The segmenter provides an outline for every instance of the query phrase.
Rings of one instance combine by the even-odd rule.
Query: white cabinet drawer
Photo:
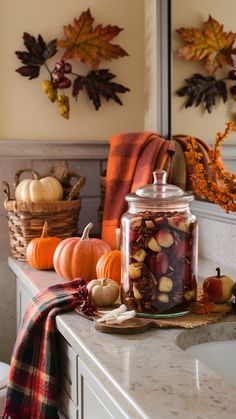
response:
[[[78,387],[77,364],[77,359],[78,357],[71,347],[62,336],[58,334],[59,356],[59,383],[62,388],[72,400],[77,406],[78,402]]]
[[[115,399],[112,397],[80,359],[78,361],[78,366],[79,384],[78,388],[79,392],[79,419],[127,419],[128,417],[121,409]]]
[[[60,387],[59,394],[60,405],[59,408],[59,415],[60,419],[78,419],[78,411],[77,407],[69,397],[65,391],[61,388]]]
[[[16,282],[17,290],[17,331],[19,327],[24,316],[28,303],[31,301],[32,297],[22,284],[21,280],[18,277],[17,280],[17,284]]]

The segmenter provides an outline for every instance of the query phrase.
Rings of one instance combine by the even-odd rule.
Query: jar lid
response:
[[[174,185],[166,183],[167,174],[165,170],[159,170],[159,169],[153,172],[153,176],[154,180],[152,184],[148,184],[141,187],[135,193],[131,193],[127,195],[125,199],[129,202],[142,200],[146,199],[154,201],[161,201],[159,202],[167,201],[189,202],[193,200],[194,196],[190,193],[186,193],[180,188]]]

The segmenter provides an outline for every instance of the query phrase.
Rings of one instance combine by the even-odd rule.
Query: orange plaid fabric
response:
[[[108,159],[106,179],[106,188],[102,227],[102,239],[109,243],[111,248],[115,248],[115,229],[120,226],[120,219],[122,215],[127,209],[127,204],[124,198],[127,193],[136,191],[139,187],[152,182],[152,173],[156,168],[164,169],[168,169],[169,156],[168,151],[174,149],[173,143],[165,139],[153,132],[145,132],[141,133],[129,133],[116,135],[110,138],[110,147]]]

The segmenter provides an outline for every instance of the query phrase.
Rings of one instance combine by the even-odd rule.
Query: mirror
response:
[[[189,78],[196,73],[203,74],[204,77],[208,77],[203,60],[199,61],[187,60],[178,57],[177,51],[184,43],[175,29],[185,28],[187,29],[196,28],[203,31],[203,26],[210,16],[222,26],[221,30],[227,34],[231,31],[233,40],[236,30],[234,19],[235,0],[197,0],[145,0],[146,61],[146,74],[147,84],[150,88],[146,95],[145,126],[147,130],[155,130],[165,137],[170,138],[176,135],[191,136],[197,138],[198,150],[204,147],[205,151],[201,151],[202,158],[200,162],[204,167],[207,178],[199,176],[199,168],[196,161],[190,166],[198,169],[195,173],[199,188],[194,193],[199,197],[209,197],[209,190],[218,199],[213,201],[223,207],[225,210],[235,212],[235,201],[236,147],[236,129],[234,129],[223,143],[221,154],[225,167],[229,174],[224,172],[224,167],[220,166],[220,160],[216,159],[218,174],[218,178],[226,180],[228,186],[226,191],[216,183],[214,174],[209,167],[209,153],[207,149],[207,144],[214,145],[216,134],[220,132],[224,133],[228,121],[233,120],[236,113],[236,102],[230,96],[225,104],[217,100],[211,113],[207,112],[202,105],[185,108],[186,97],[179,97],[176,91],[186,84],[185,79]],[[185,170],[190,161],[185,159],[184,150],[186,143],[181,146],[182,161],[177,160],[177,152],[174,157],[177,176],[174,180],[179,182],[179,172],[184,172],[183,181],[181,180],[186,189],[191,188],[188,184],[189,174],[193,169]],[[228,77],[228,73],[233,67],[227,67],[224,62],[224,66],[216,76],[217,80],[222,77],[222,70]]]
[[[226,121],[235,120],[236,116],[236,101],[229,97],[228,101],[224,104],[222,100],[217,100],[216,105],[212,108],[212,112],[208,113],[201,104],[197,107],[193,106],[186,109],[184,105],[186,101],[186,97],[178,97],[176,91],[185,85],[185,79],[190,77],[196,72],[207,76],[203,61],[188,61],[177,56],[177,49],[184,44],[176,30],[180,28],[190,28],[194,27],[200,29],[203,27],[203,22],[207,21],[210,15],[225,27],[222,29],[226,32],[236,32],[235,16],[233,12],[235,9],[235,0],[202,0],[171,0],[168,2],[169,8],[169,19],[170,25],[169,30],[170,44],[171,46],[169,60],[171,64],[170,105],[170,126],[171,134],[184,134],[191,135],[204,140],[211,144],[214,142],[214,138],[217,132],[224,131]],[[222,155],[227,169],[236,174],[236,128],[224,142],[222,149]],[[216,73],[217,78],[221,78],[233,68],[228,66],[228,71],[225,68]]]

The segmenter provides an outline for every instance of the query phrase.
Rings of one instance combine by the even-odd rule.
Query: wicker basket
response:
[[[77,181],[71,189],[67,200],[59,201],[48,201],[33,203],[29,203],[17,202],[10,197],[10,188],[8,182],[3,182],[4,187],[4,191],[7,195],[4,206],[7,213],[9,232],[11,251],[14,257],[22,261],[26,261],[26,248],[28,244],[33,238],[40,237],[45,220],[48,222],[48,235],[63,238],[69,237],[76,234],[78,230],[78,221],[81,204],[79,197],[80,188],[85,184],[85,178],[77,174]],[[15,187],[18,185],[21,174],[25,172],[30,172],[35,179],[40,179],[39,174],[31,169],[23,169],[16,173],[15,178]]]

